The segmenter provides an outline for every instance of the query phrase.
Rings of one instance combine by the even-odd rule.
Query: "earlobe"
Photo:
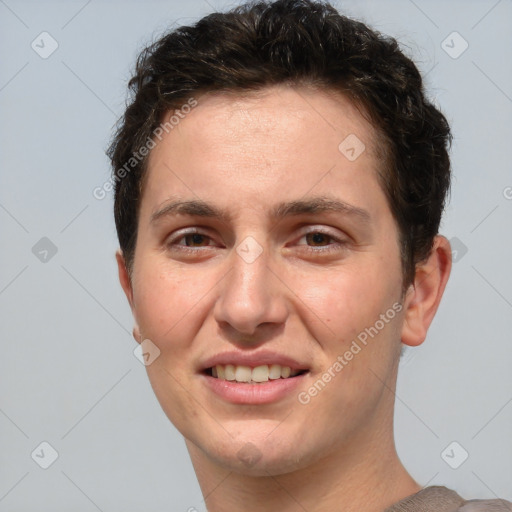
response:
[[[439,305],[450,274],[452,261],[450,242],[443,236],[437,235],[434,240],[433,248],[428,259],[417,266],[414,281],[407,291],[404,302],[405,308],[405,315],[401,338],[403,344],[411,346],[418,346],[425,340],[428,329],[434,317]]]
[[[138,326],[136,321],[135,314],[133,296],[133,290],[131,281],[130,276],[126,267],[126,263],[121,251],[119,249],[116,253],[116,259],[118,267],[118,271],[119,279],[121,286],[126,296],[130,306],[134,318],[135,324],[133,328],[133,336],[136,342],[141,343],[141,338],[139,326]]]

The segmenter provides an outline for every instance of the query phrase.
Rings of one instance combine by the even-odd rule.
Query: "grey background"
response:
[[[116,120],[123,110],[126,82],[139,49],[169,26],[189,23],[211,11],[235,4],[211,0],[143,2],[86,1],[36,2],[0,0],[0,173],[0,224],[2,239],[0,274],[1,355],[0,360],[0,511],[167,511],[206,510],[182,439],[161,410],[147,379],[144,366],[134,357],[131,314],[117,281],[114,253],[117,248],[110,196],[100,201],[91,192],[109,178],[108,162],[104,154]],[[512,500],[512,272],[512,170],[512,1],[466,1],[375,0],[338,2],[339,9],[398,39],[424,72],[429,93],[445,112],[454,130],[452,195],[441,232],[454,240],[457,256],[446,293],[425,345],[406,352],[400,369],[396,413],[396,433],[399,455],[421,485],[447,485],[468,498],[500,497]],[[58,49],[44,60],[30,45],[45,30],[58,42]],[[470,46],[454,59],[440,45],[455,30]],[[51,453],[38,445],[46,440],[60,455],[47,470],[37,464]],[[452,54],[461,51],[463,41],[454,36],[446,40]],[[448,466],[461,461],[465,449],[470,457],[455,470]],[[38,242],[46,236],[58,250],[53,256],[47,241]]]

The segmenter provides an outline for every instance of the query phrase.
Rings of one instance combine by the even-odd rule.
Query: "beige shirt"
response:
[[[466,501],[455,492],[445,487],[433,486],[424,489],[417,493],[406,498],[386,509],[384,512],[512,512],[512,503],[508,501],[499,499],[487,500],[470,500]]]

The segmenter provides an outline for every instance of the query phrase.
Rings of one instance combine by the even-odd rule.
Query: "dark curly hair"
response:
[[[398,226],[404,289],[413,281],[416,265],[429,256],[437,233],[450,184],[450,163],[448,151],[452,140],[449,124],[443,114],[429,102],[425,95],[421,76],[415,64],[401,52],[395,39],[384,36],[361,23],[339,14],[330,4],[306,0],[280,0],[273,2],[250,2],[223,13],[210,14],[191,26],[184,26],[171,31],[143,50],[137,61],[135,74],[129,82],[132,97],[107,153],[111,160],[115,187],[114,211],[117,233],[128,271],[132,270],[137,234],[138,216],[147,156],[140,157],[140,148],[154,139],[154,133],[165,115],[203,93],[215,91],[246,92],[277,84],[308,85],[327,90],[340,92],[351,100],[376,130],[383,150],[384,164],[378,176]],[[131,169],[125,168],[128,161],[133,164]]]

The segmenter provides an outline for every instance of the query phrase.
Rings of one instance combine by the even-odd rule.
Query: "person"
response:
[[[393,436],[394,393],[402,345],[420,346],[439,306],[452,266],[449,240],[438,233],[450,181],[450,127],[443,113],[428,101],[417,66],[400,51],[398,43],[341,14],[330,4],[304,0],[247,3],[171,31],[142,51],[129,84],[132,96],[109,149],[115,188],[114,214],[120,247],[117,256],[119,278],[134,316],[134,337],[141,345],[149,380],[165,414],[184,437],[209,512],[258,511],[440,511],[512,510],[506,500],[465,500],[454,491],[440,486],[421,488],[398,459]]]

